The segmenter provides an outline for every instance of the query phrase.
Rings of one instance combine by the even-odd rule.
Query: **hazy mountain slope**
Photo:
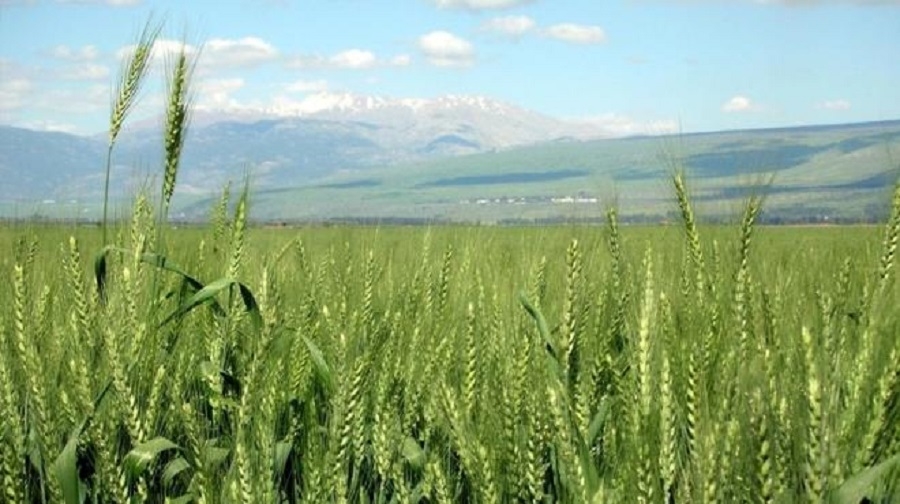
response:
[[[709,216],[731,215],[740,208],[744,197],[754,192],[767,194],[766,210],[768,219],[876,219],[888,209],[890,190],[900,175],[896,152],[900,152],[900,121],[851,125],[699,134],[676,137],[637,138],[581,142],[552,142],[500,152],[457,157],[374,169],[359,174],[338,176],[302,189],[258,192],[254,207],[259,217],[301,216],[309,219],[331,216],[364,217],[420,217],[491,221],[510,219],[538,219],[563,216],[586,218],[602,216],[605,205],[617,202],[623,214],[634,218],[665,219],[675,212],[668,176],[675,165],[687,167],[694,201]]]
[[[381,144],[390,148],[409,149],[415,152],[422,152],[434,147],[436,142],[459,146],[449,148],[447,153],[467,153],[525,145],[563,137],[588,138],[600,136],[600,131],[583,125],[567,123],[505,103],[478,96],[446,96],[431,100],[393,100],[374,97],[348,95],[329,95],[329,106],[320,110],[310,111],[307,116],[340,121],[358,121],[382,126],[375,132]]]
[[[343,122],[300,119],[282,119],[278,120],[264,120],[251,123],[225,122],[192,129],[185,144],[179,181],[182,190],[205,191],[217,189],[228,180],[242,179],[245,174],[250,174],[255,184],[263,186],[291,184],[296,185],[349,168],[393,162],[385,149],[366,136],[367,126]],[[160,166],[162,154],[159,136],[151,135],[138,138],[131,136],[123,140],[121,158],[143,159],[150,166]]]
[[[584,203],[616,197],[628,212],[660,216],[668,213],[666,174],[676,162],[688,166],[700,205],[737,205],[741,197],[774,175],[769,208],[787,212],[862,216],[874,213],[883,194],[896,178],[893,171],[900,151],[900,121],[589,141],[598,132],[480,97],[445,97],[433,100],[396,100],[348,95],[325,95],[304,110],[233,114],[198,112],[186,142],[176,193],[181,216],[206,216],[209,197],[229,181],[238,182],[248,175],[254,187],[256,216],[268,218],[324,218],[338,216],[424,216],[489,220],[544,217],[564,211],[558,204],[579,199]],[[65,199],[72,208],[41,206],[40,212],[55,215],[93,215],[102,194],[106,145],[103,135],[92,138],[3,127],[0,131],[0,215],[28,202]],[[157,187],[163,151],[158,127],[146,122],[123,132],[114,156],[111,194],[124,202],[143,184]],[[578,215],[600,211],[575,204]]]
[[[562,135],[589,136],[593,133],[582,126],[572,125],[507,104],[480,97],[443,97],[432,100],[398,100],[350,95],[322,94],[307,102],[307,109],[227,113],[198,110],[188,134],[179,180],[181,191],[197,193],[218,189],[224,183],[249,173],[260,187],[304,184],[321,177],[371,167],[446,156],[490,151],[552,139]],[[5,127],[0,132],[0,171],[7,176],[0,198],[21,200],[60,197],[96,198],[100,192],[97,177],[103,178],[106,135],[86,137]],[[112,187],[117,194],[158,175],[162,156],[160,120],[151,118],[129,126],[121,133],[115,154]]]
[[[63,133],[33,131],[19,128],[0,126],[0,178],[3,182],[0,186],[0,199],[13,200],[45,199],[58,197],[69,188],[102,172],[104,168],[104,149],[102,144],[92,140]]]

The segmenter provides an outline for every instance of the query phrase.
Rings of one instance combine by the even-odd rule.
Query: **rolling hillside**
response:
[[[616,201],[626,219],[665,221],[674,210],[666,177],[676,165],[687,167],[696,200],[705,216],[716,218],[730,216],[749,192],[767,193],[766,217],[770,220],[870,220],[882,215],[891,185],[897,180],[900,157],[900,121],[618,139],[587,139],[597,132],[484,99],[457,98],[411,103],[346,98],[312,114],[295,117],[210,119],[199,115],[186,144],[173,216],[183,219],[204,219],[215,196],[228,181],[239,183],[247,175],[253,184],[253,217],[266,220],[397,219],[465,220],[486,222],[591,219],[601,216],[606,206]],[[96,217],[101,202],[105,139],[0,127],[0,173],[6,181],[0,191],[0,216]],[[128,201],[140,187],[155,187],[161,148],[158,134],[146,124],[125,134],[114,158],[113,187],[118,213],[127,213]]]
[[[667,176],[675,166],[685,166],[691,179],[695,202],[706,217],[726,218],[739,208],[744,197],[754,191],[767,194],[765,218],[771,221],[861,221],[879,218],[887,209],[891,188],[900,175],[900,121],[878,123],[576,142],[551,142],[506,151],[465,156],[344,173],[301,187],[257,190],[254,199],[255,216],[267,219],[382,218],[397,217],[479,221],[486,222],[556,219],[588,219],[601,217],[608,204],[616,203],[625,217],[635,220],[661,221],[671,217],[674,209]],[[204,200],[186,208],[186,215],[199,215],[210,203]]]

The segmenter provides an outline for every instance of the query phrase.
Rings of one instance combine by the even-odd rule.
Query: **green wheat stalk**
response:
[[[174,193],[177,175],[190,118],[190,114],[193,98],[191,92],[191,80],[196,61],[195,57],[189,56],[187,46],[183,44],[181,50],[175,58],[168,81],[166,118],[164,132],[164,175],[162,189],[162,209],[160,218],[163,224],[166,221],[172,197]]]
[[[112,160],[112,151],[127,116],[133,108],[150,67],[149,63],[151,59],[153,48],[162,28],[162,23],[154,23],[151,18],[145,25],[138,38],[130,58],[126,60],[116,85],[112,103],[109,130],[109,137],[106,161],[102,226],[103,236],[102,244],[107,245],[109,188]]]

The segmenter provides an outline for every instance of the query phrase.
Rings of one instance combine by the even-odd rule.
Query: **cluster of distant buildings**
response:
[[[596,196],[582,195],[574,196],[540,196],[518,197],[507,197],[464,199],[459,201],[460,204],[467,205],[473,204],[478,205],[515,205],[538,204],[597,204],[600,200]]]

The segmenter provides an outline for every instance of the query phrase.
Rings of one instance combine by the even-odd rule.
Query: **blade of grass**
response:
[[[867,494],[875,483],[880,479],[887,475],[890,471],[896,467],[900,467],[900,452],[892,457],[877,465],[866,469],[850,477],[839,487],[834,491],[830,501],[835,504],[854,504],[866,501]]]
[[[257,330],[262,329],[262,319],[258,305],[250,289],[245,285],[231,278],[221,278],[206,285],[192,296],[162,322],[158,325],[161,327],[176,319],[182,317],[195,308],[206,303],[214,303],[217,295],[223,291],[230,288],[235,287],[239,289],[242,300],[246,309],[251,316],[251,320]]]
[[[125,468],[125,473],[131,482],[137,481],[148,467],[151,462],[164,452],[172,450],[180,450],[179,445],[163,437],[158,437],[135,446],[124,458]]]

